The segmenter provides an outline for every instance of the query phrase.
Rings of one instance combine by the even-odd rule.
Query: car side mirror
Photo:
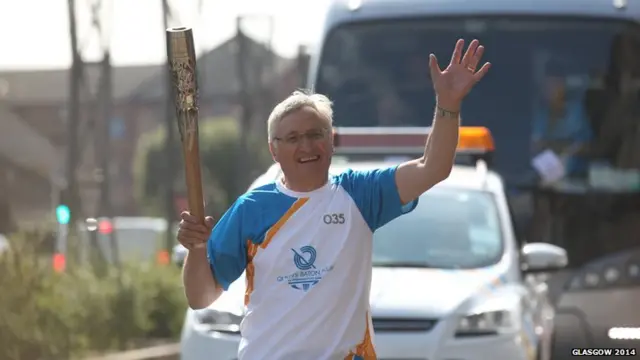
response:
[[[188,251],[185,247],[179,244],[173,248],[172,253],[172,260],[174,264],[181,268],[184,264],[184,261],[187,255]]]
[[[530,273],[551,272],[560,270],[564,268],[568,265],[568,258],[566,250],[556,245],[545,243],[532,243],[523,245],[521,252],[521,261],[522,271],[526,273]]]

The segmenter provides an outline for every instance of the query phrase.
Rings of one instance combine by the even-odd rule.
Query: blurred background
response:
[[[150,206],[143,192],[162,194],[161,188],[173,182],[179,187],[180,160],[161,162],[151,174],[145,174],[144,168],[155,167],[145,161],[146,152],[159,151],[168,128],[173,140],[174,110],[167,100],[167,72],[164,68],[166,56],[164,28],[186,24],[194,28],[200,80],[200,113],[205,135],[211,119],[223,119],[248,125],[242,135],[264,134],[265,115],[276,101],[302,85],[307,66],[306,44],[320,29],[320,17],[312,15],[316,12],[293,1],[237,1],[232,4],[206,0],[181,2],[178,6],[169,1],[163,9],[163,1],[77,0],[72,2],[73,13],[66,1],[25,0],[18,2],[3,2],[0,18],[6,29],[16,29],[14,36],[4,35],[2,41],[5,51],[0,62],[0,88],[3,124],[2,153],[3,192],[2,209],[11,206],[11,214],[20,214],[19,222],[51,216],[52,203],[67,202],[74,215],[95,216],[109,205],[113,213],[121,216],[160,215],[167,211],[160,206]],[[236,185],[243,190],[251,178],[263,169],[256,163],[257,169]],[[183,199],[183,191],[176,186],[172,201],[175,208]],[[69,183],[69,172],[77,175]],[[155,208],[155,215],[144,211]],[[146,177],[155,178],[144,185]],[[138,189],[141,193],[131,196]]]
[[[289,0],[224,2],[205,0],[23,0],[0,2],[1,43],[0,76],[0,252],[11,248],[11,254],[0,258],[0,359],[70,358],[78,354],[139,347],[141,343],[179,336],[186,307],[180,286],[178,267],[165,267],[175,242],[174,223],[186,204],[182,159],[166,67],[165,28],[190,25],[194,31],[199,70],[201,151],[207,213],[218,217],[235,197],[246,190],[251,181],[272,163],[266,147],[266,117],[276,102],[303,85],[308,67],[307,45],[319,34],[322,19],[314,9],[327,5],[325,1],[303,2]]]
[[[237,342],[239,315],[221,319],[206,312],[190,324],[180,278],[182,250],[176,247],[176,221],[187,204],[183,165],[166,60],[165,28],[190,25],[193,29],[198,59],[200,145],[206,213],[218,219],[233,200],[272,165],[266,141],[266,119],[274,105],[296,89],[312,85],[335,102],[335,124],[340,127],[430,126],[436,98],[426,69],[429,53],[437,54],[443,67],[457,38],[477,38],[487,46],[486,58],[495,66],[463,104],[464,125],[487,127],[492,135],[490,168],[502,179],[509,208],[504,217],[514,232],[516,252],[533,243],[555,244],[565,249],[569,260],[561,270],[533,275],[530,288],[541,289],[540,303],[554,308],[551,334],[555,360],[565,359],[573,347],[635,346],[640,339],[637,304],[640,293],[640,71],[640,4],[623,0],[581,2],[540,0],[534,6],[524,1],[438,0],[237,0],[229,2],[210,0],[0,0],[0,241],[0,360],[78,359],[131,349],[160,348],[153,358],[176,358],[181,331],[223,321]],[[222,332],[206,327],[192,333],[210,340]],[[117,354],[112,359],[143,359],[151,356]],[[201,347],[206,359],[212,351],[211,340]],[[520,280],[520,262],[511,270]],[[490,338],[484,348],[494,349]]]

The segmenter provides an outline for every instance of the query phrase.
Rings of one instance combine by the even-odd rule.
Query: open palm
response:
[[[485,63],[480,69],[476,71],[484,51],[484,47],[480,45],[478,40],[473,39],[463,57],[462,53],[465,45],[464,40],[460,39],[456,43],[452,56],[451,61],[445,70],[439,68],[437,59],[435,55],[431,54],[429,63],[430,69],[430,73],[439,106],[450,111],[459,111],[460,104],[464,98],[478,81],[487,73],[490,67],[490,63]]]

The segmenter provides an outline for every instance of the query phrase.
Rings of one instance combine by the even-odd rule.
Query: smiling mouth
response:
[[[307,157],[301,158],[297,161],[302,164],[314,162],[319,160],[320,158],[320,156],[318,154],[317,156]]]

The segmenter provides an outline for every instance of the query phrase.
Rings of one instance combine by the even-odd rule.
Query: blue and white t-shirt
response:
[[[294,360],[375,359],[369,301],[372,272],[372,236],[374,231],[394,219],[413,210],[418,201],[402,206],[395,180],[396,167],[366,171],[348,170],[339,175],[331,177],[325,186],[312,192],[300,193],[289,190],[279,181],[256,188],[241,196],[217,223],[208,242],[207,248],[212,270],[217,281],[225,290],[246,270],[247,283],[245,301],[247,312],[241,326],[240,360]]]

